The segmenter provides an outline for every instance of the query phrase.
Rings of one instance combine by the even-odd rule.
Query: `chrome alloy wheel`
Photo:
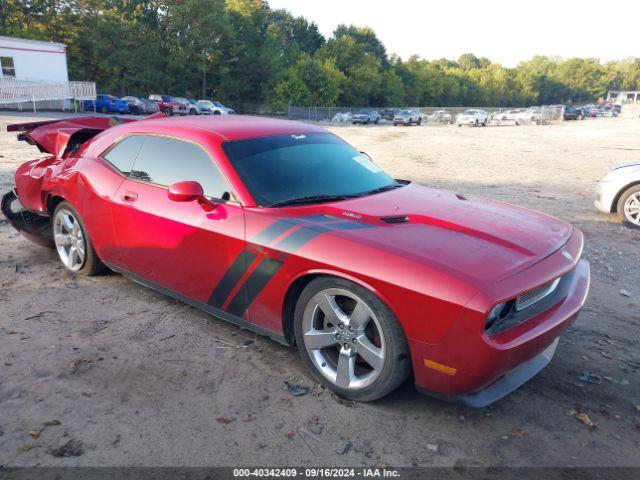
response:
[[[79,222],[72,212],[66,209],[60,209],[54,218],[53,225],[54,241],[60,258],[64,265],[72,271],[80,270],[84,264],[86,252],[86,242]]]
[[[628,221],[636,225],[640,225],[640,192],[637,192],[629,196],[625,202],[624,207],[624,213]]]
[[[385,341],[380,324],[372,310],[363,300],[348,290],[337,288],[329,288],[319,292],[311,298],[304,310],[302,323],[304,346],[311,360],[317,369],[327,380],[344,389],[356,390],[364,388],[374,383],[379,376],[385,363]]]

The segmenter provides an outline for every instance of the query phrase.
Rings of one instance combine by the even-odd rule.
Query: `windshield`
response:
[[[362,109],[360,110],[355,114],[369,114],[371,111],[370,110]]]
[[[402,110],[396,115],[404,115],[406,116],[411,115],[411,112],[407,110]]]
[[[465,113],[465,114],[470,115],[474,115],[478,113],[478,111],[474,110],[467,110]]]
[[[333,134],[322,133],[302,135],[281,135],[225,142],[223,148],[233,166],[258,205],[266,206],[299,198],[321,196],[354,196],[387,187],[391,188],[398,183],[379,168],[366,156]]]
[[[223,105],[219,102],[218,101],[214,101],[213,104],[218,107],[225,108],[224,105]]]

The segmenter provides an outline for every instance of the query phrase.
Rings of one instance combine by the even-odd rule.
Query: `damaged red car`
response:
[[[86,117],[8,126],[47,155],[19,166],[15,176],[16,189],[2,198],[2,210],[14,227],[33,241],[54,247],[65,267],[80,274],[96,275],[108,268],[220,318],[268,336],[286,345],[297,345],[302,360],[322,383],[343,397],[370,402],[386,395],[410,378],[421,391],[478,407],[487,405],[510,393],[546,367],[556,350],[559,336],[577,317],[585,301],[590,281],[589,264],[582,258],[583,236],[577,228],[547,215],[513,206],[393,179],[364,154],[319,126],[274,119],[234,116],[163,118],[156,117],[138,121]]]

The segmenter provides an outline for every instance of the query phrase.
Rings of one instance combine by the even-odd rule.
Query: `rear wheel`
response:
[[[294,331],[299,352],[303,360],[321,382],[341,396],[357,401],[372,401],[383,397],[398,387],[410,374],[410,363],[406,339],[399,323],[389,308],[374,294],[353,282],[333,277],[322,277],[312,281],[303,291],[296,305]]]
[[[60,260],[66,268],[82,275],[93,276],[107,269],[96,254],[85,227],[77,211],[72,207],[70,203],[63,201],[55,209],[52,223],[53,227],[54,241]]]
[[[621,196],[617,205],[617,211],[622,223],[626,226],[633,228],[640,229],[640,185],[635,185],[626,190]]]
[[[198,113],[196,109],[190,109],[189,111],[189,115],[198,115]]]

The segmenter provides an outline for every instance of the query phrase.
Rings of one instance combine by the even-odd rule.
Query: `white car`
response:
[[[531,107],[522,111],[517,115],[515,119],[516,125],[527,124],[535,124],[539,125],[542,124],[542,109],[539,107]]]
[[[492,120],[500,122],[505,121],[516,121],[519,116],[523,110],[521,109],[513,109],[509,110],[499,111],[492,113]]]
[[[209,108],[214,115],[219,115],[234,114],[235,112],[233,109],[226,107],[218,101],[202,100],[198,100],[197,103],[205,106]]]
[[[604,213],[617,213],[623,224],[629,227],[640,229],[640,160],[632,163],[614,165],[613,169],[597,184],[596,191],[596,199],[594,203],[595,208]]]
[[[489,116],[486,111],[478,109],[471,109],[456,115],[456,124],[459,126],[466,125],[481,126],[479,125],[486,126],[489,120]]]
[[[453,119],[451,114],[445,110],[438,110],[426,116],[425,120],[429,122],[436,123],[445,123],[443,124],[453,123]]]

